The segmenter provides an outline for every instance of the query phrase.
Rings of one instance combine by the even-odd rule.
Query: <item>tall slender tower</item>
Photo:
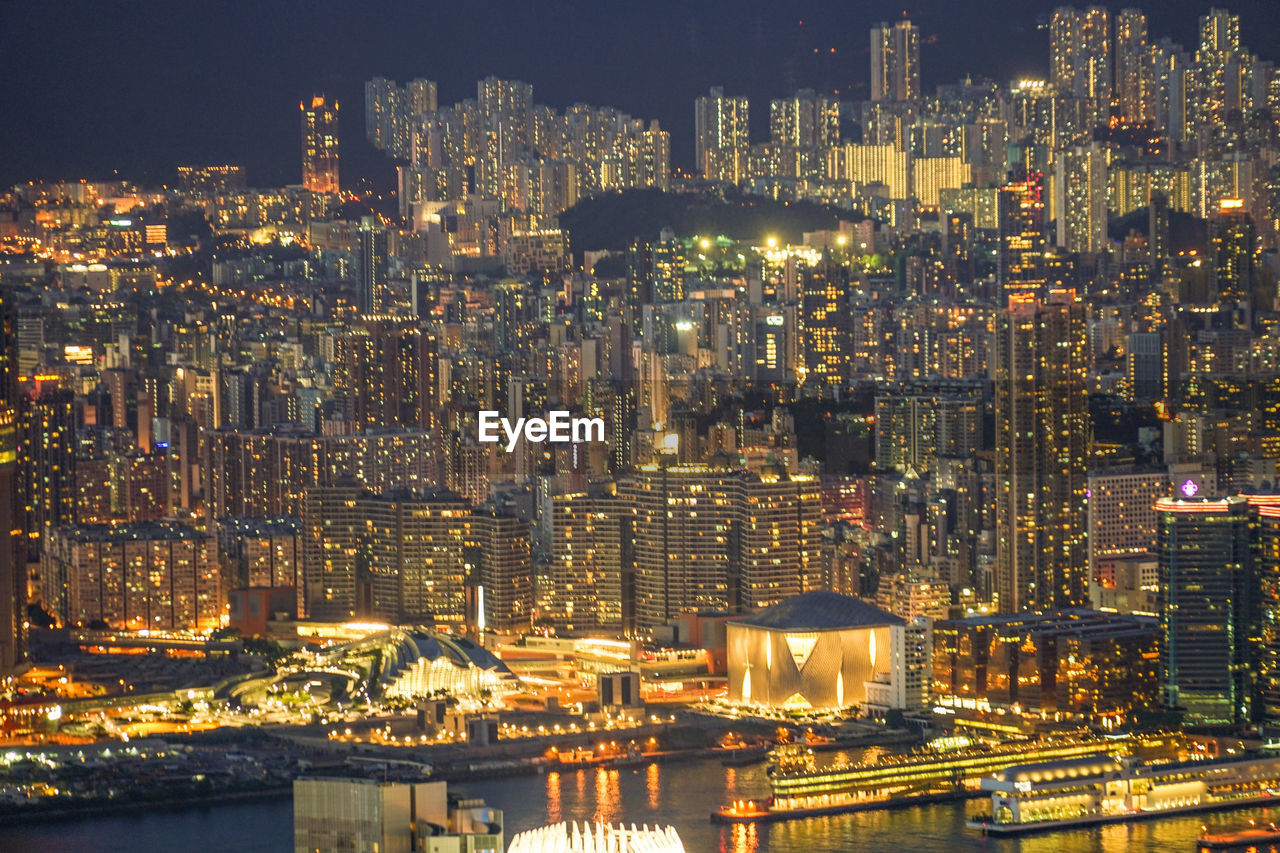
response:
[[[996,476],[997,491],[997,559],[994,591],[1001,613],[1082,606],[1087,600],[1086,469],[1092,432],[1087,395],[1088,352],[1084,305],[1072,290],[1052,290],[1044,303],[1029,293],[1010,294],[1010,305],[997,318],[995,349]]]
[[[0,290],[0,672],[9,671],[25,659],[26,592],[25,553],[22,534],[25,524],[19,498],[17,354],[16,320],[11,298]]]
[[[909,101],[920,97],[919,29],[908,20],[900,20],[891,25],[883,22],[872,27],[870,33],[871,101]]]
[[[302,183],[306,189],[319,193],[337,193],[339,189],[339,146],[338,119],[339,105],[336,99],[330,102],[324,94],[316,94],[309,105],[300,102],[302,146]]]
[[[696,152],[698,163],[704,177],[710,180],[737,183],[745,173],[749,148],[749,105],[747,97],[725,97],[723,87],[712,87],[708,95],[697,98],[695,102],[695,118]]]
[[[1150,49],[1147,40],[1147,22],[1145,13],[1138,9],[1126,8],[1117,13],[1115,24],[1115,86],[1121,114],[1131,122],[1147,121],[1154,118],[1154,103],[1152,98]]]

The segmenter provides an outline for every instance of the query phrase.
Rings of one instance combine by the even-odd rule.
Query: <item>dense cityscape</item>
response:
[[[531,84],[492,75],[451,93],[430,79],[367,78],[361,104],[316,89],[298,93],[298,183],[264,187],[239,163],[182,161],[165,181],[32,179],[0,191],[0,528],[11,531],[0,553],[0,849],[165,850],[124,828],[72,841],[78,825],[202,809],[230,828],[253,808],[288,832],[190,849],[495,853],[849,850],[852,833],[870,848],[963,849],[1026,833],[1062,833],[1060,849],[1277,849],[1272,798],[1280,794],[1280,77],[1276,44],[1254,44],[1235,13],[1207,6],[1188,46],[1150,30],[1143,10],[1060,7],[1039,21],[1042,76],[1001,82],[973,75],[927,89],[928,34],[905,13],[842,40],[865,44],[865,92],[799,88],[764,102],[735,93],[732,74],[694,100],[692,140],[613,106],[539,104]],[[394,184],[346,174],[350,151],[384,158]]]

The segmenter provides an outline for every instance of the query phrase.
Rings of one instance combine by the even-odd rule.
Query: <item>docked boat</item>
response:
[[[992,797],[992,813],[968,823],[987,834],[1005,835],[1056,830],[1094,824],[1120,822],[1280,801],[1280,757],[1260,756],[1150,764],[1127,758],[1101,756],[1008,767],[981,781],[981,789]]]
[[[1033,760],[1058,760],[1082,757],[1106,757],[1130,753],[1134,742],[1130,736],[1105,737],[1083,734],[1071,736],[1009,742],[992,746],[972,743],[950,748],[931,746],[906,755],[881,756],[872,761],[818,767],[812,750],[799,744],[775,748],[767,772],[771,788],[770,797],[731,803],[711,815],[713,821],[729,823],[771,821],[941,801],[980,795],[979,779],[1010,766]]]

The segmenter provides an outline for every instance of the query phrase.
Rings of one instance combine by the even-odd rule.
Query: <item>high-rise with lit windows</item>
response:
[[[1163,701],[1168,707],[1182,712],[1187,723],[1225,724],[1249,722],[1254,718],[1255,682],[1252,641],[1256,635],[1259,599],[1251,532],[1252,518],[1246,498],[1237,496],[1221,499],[1201,498],[1193,495],[1158,501],[1159,605],[1162,632],[1161,659]]]
[[[708,95],[697,98],[695,102],[695,137],[697,162],[703,177],[712,181],[738,183],[745,174],[749,149],[749,106],[747,97],[726,97],[723,87],[713,87]]]
[[[892,23],[882,22],[872,27],[870,33],[871,101],[911,101],[920,97],[919,29],[907,19]]]
[[[1092,433],[1088,404],[1088,347],[1084,305],[1072,290],[1054,290],[1044,302],[1030,294],[1011,294],[1009,307],[997,316],[995,342],[996,506],[997,548],[993,593],[1001,613],[1081,607],[1087,600],[1086,476]]]
[[[19,492],[18,412],[16,315],[8,292],[0,290],[0,672],[11,669],[25,658],[27,587],[24,549],[21,534],[23,527],[22,509]]]
[[[300,103],[302,146],[302,186],[315,193],[330,194],[339,192],[339,132],[338,121],[339,105],[336,99],[331,100],[321,93],[312,97],[309,107],[306,103]]]
[[[1106,7],[1092,6],[1083,11],[1073,7],[1060,7],[1054,10],[1050,24],[1051,44],[1051,81],[1058,95],[1062,97],[1086,98],[1107,103],[1112,91],[1111,37],[1110,14]]]
[[[1121,116],[1130,122],[1144,122],[1154,118],[1154,105],[1151,87],[1151,63],[1150,50],[1147,40],[1147,21],[1145,13],[1138,9],[1126,8],[1117,13],[1115,21],[1115,92]]]

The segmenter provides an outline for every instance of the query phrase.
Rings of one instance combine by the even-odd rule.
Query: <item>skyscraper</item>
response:
[[[408,321],[382,318],[363,320],[336,340],[334,380],[335,397],[344,407],[344,413],[357,429],[397,428],[406,429],[429,429],[433,428],[436,402],[437,362],[436,339],[431,333]]]
[[[839,142],[839,101],[833,97],[817,95],[813,90],[801,90],[790,98],[770,101],[770,137],[773,144],[797,148],[827,148]]]
[[[1256,249],[1256,231],[1241,199],[1222,199],[1218,212],[1209,218],[1208,231],[1213,294],[1224,308],[1234,309],[1241,303],[1252,304],[1254,283],[1254,256]]]
[[[1010,181],[999,193],[999,253],[998,279],[1005,293],[1010,296],[1021,291],[1035,292],[1043,285],[1045,278],[1045,228],[1044,179],[1041,173],[1031,173]]]
[[[819,492],[811,478],[752,474],[700,465],[663,468],[647,467],[619,484],[618,493],[626,513],[623,522],[624,573],[628,566],[634,570],[636,625],[641,631],[658,627],[681,613],[707,609],[752,609],[769,606],[805,590],[806,579],[815,579],[818,571]]]
[[[1051,80],[1058,96],[1065,97],[1086,98],[1105,102],[1109,101],[1112,89],[1110,14],[1105,7],[1093,6],[1083,12],[1073,7],[1060,7],[1054,10],[1050,26],[1051,36]]]
[[[302,146],[302,183],[305,189],[318,193],[339,193],[339,136],[338,119],[339,105],[336,100],[329,101],[322,93],[313,96],[310,106],[300,102]]]
[[[1158,500],[1159,604],[1162,631],[1161,662],[1163,699],[1167,707],[1182,711],[1187,722],[1206,724],[1242,723],[1252,721],[1255,685],[1252,640],[1257,631],[1258,588],[1250,534],[1251,517],[1246,499],[1238,496],[1222,499],[1182,498]]]
[[[1142,122],[1154,119],[1154,106],[1151,88],[1151,64],[1150,51],[1147,42],[1147,22],[1145,13],[1138,9],[1126,8],[1117,13],[1115,24],[1115,89],[1121,115],[1130,122]]]
[[[1091,433],[1087,391],[1088,353],[1084,305],[1072,290],[1052,290],[1044,303],[1031,294],[1011,294],[1009,307],[996,318],[995,365],[997,559],[993,593],[1001,612],[1079,607],[1087,600],[1086,481]]]
[[[801,304],[801,318],[806,382],[839,386],[849,378],[853,351],[853,316],[851,309],[849,269],[827,256],[812,269],[804,271]]]
[[[361,315],[377,313],[381,305],[382,288],[387,284],[389,263],[388,236],[386,229],[372,222],[370,217],[370,221],[363,223],[359,231],[358,267],[356,279],[357,289],[357,309]]]
[[[19,493],[18,416],[16,312],[7,291],[0,289],[0,672],[10,670],[25,658],[26,612],[27,601],[25,556],[21,534],[24,526]]]
[[[883,21],[870,29],[871,101],[908,101],[920,98],[919,29],[907,19],[891,24]]]
[[[1105,150],[1095,142],[1087,145],[1078,145],[1057,152],[1055,166],[1055,202],[1057,226],[1057,245],[1071,252],[1102,253],[1107,247],[1108,210],[1107,205],[1107,158]]]
[[[709,180],[738,183],[746,171],[749,146],[749,106],[747,97],[725,97],[723,87],[713,87],[708,95],[697,98],[695,104],[695,135],[697,161],[703,177]]]

